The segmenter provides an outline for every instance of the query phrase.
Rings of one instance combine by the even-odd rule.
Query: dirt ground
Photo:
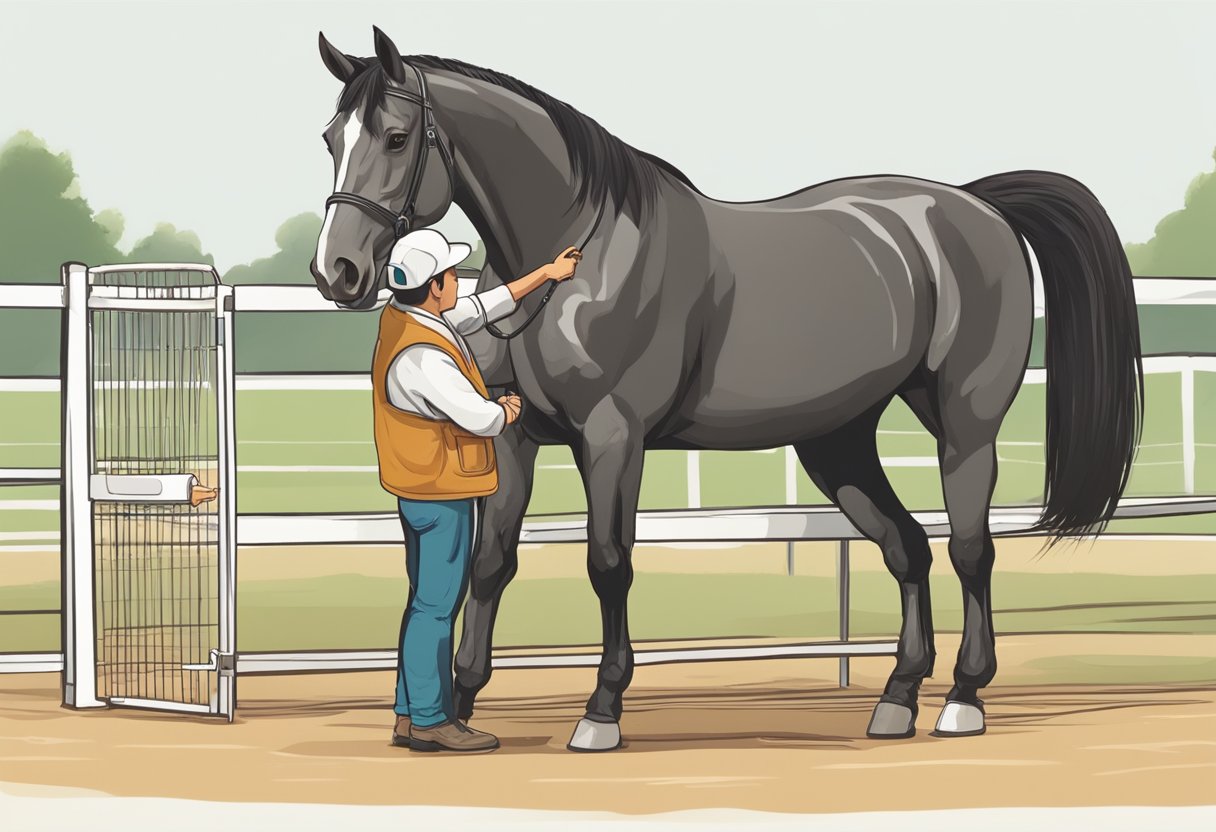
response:
[[[1216,636],[1009,636],[998,640],[1001,674],[986,696],[990,731],[983,737],[948,739],[930,737],[958,642],[942,635],[937,679],[926,686],[915,739],[889,742],[864,739],[867,717],[889,670],[891,658],[855,659],[853,688],[834,687],[835,660],[742,661],[641,667],[626,699],[625,748],[608,754],[573,754],[564,747],[593,680],[591,669],[498,671],[481,699],[473,725],[500,735],[504,747],[491,755],[464,756],[415,753],[389,745],[391,675],[380,672],[282,677],[246,677],[239,682],[240,716],[234,724],[129,710],[81,713],[60,708],[57,675],[0,676],[0,782],[94,790],[108,794],[234,801],[479,806],[648,813],[698,808],[732,808],[788,812],[833,812],[1012,806],[1180,806],[1210,803],[1216,775],[1216,684],[1042,684],[1050,660],[1152,655],[1205,660],[1216,654]]]

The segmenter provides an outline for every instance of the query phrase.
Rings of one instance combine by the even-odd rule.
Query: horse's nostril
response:
[[[356,296],[359,285],[360,277],[359,270],[353,262],[345,258],[338,258],[335,262],[335,266],[340,282],[341,287],[348,296]]]

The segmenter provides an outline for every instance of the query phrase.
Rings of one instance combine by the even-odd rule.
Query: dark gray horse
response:
[[[899,586],[903,618],[895,667],[869,723],[870,737],[912,736],[919,688],[935,661],[929,589],[930,549],[925,533],[897,498],[880,464],[876,443],[878,418],[895,396],[903,399],[937,440],[945,504],[951,523],[950,558],[962,584],[966,622],[951,689],[936,727],[941,734],[975,734],[985,729],[979,691],[993,680],[996,664],[990,586],[995,552],[987,518],[996,474],[996,437],[1027,366],[1033,314],[1027,240],[1041,263],[1047,310],[1046,502],[1040,528],[1054,539],[1101,529],[1125,487],[1140,430],[1142,390],[1137,318],[1129,267],[1109,218],[1090,190],[1064,175],[1031,171],[999,174],[959,187],[906,177],[876,176],[830,181],[761,203],[726,203],[706,197],[668,163],[630,147],[569,106],[504,74],[436,57],[406,57],[377,29],[374,59],[346,56],[321,39],[322,59],[344,85],[335,119],[325,131],[341,195],[329,205],[313,269],[321,293],[345,306],[366,307],[374,298],[399,214],[417,225],[436,222],[455,201],[475,225],[488,250],[481,288],[518,276],[586,237],[582,266],[517,339],[474,343],[491,384],[514,386],[527,402],[521,426],[497,439],[502,487],[486,504],[456,667],[457,712],[466,719],[490,674],[492,628],[501,594],[517,569],[517,544],[539,444],[569,445],[584,481],[588,507],[588,574],[601,603],[604,649],[596,686],[570,744],[577,750],[617,748],[623,696],[634,670],[626,615],[636,511],[645,449],[760,449],[792,445],[814,483],[878,546]],[[535,296],[502,327],[509,332],[538,310]],[[739,141],[762,142],[741,122]]]

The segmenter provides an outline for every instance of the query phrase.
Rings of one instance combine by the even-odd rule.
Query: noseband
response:
[[[381,222],[392,228],[395,241],[400,239],[412,229],[416,211],[416,204],[430,152],[437,149],[450,184],[452,180],[452,162],[446,147],[439,141],[424,76],[414,65],[404,62],[413,70],[418,80],[420,95],[397,89],[385,89],[386,95],[407,100],[420,105],[424,116],[425,140],[419,143],[403,209],[397,213],[380,204],[355,193],[336,191],[325,201],[326,209],[335,204],[348,204],[359,208]]]

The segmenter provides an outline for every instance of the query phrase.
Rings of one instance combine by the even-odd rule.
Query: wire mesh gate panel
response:
[[[74,695],[81,700],[80,677],[92,670],[93,703],[149,707],[232,716],[235,702],[234,647],[235,507],[232,409],[231,292],[208,266],[126,265],[94,268],[80,276],[69,274],[69,330],[73,302],[86,295],[85,373],[66,376],[65,389],[85,378],[88,453],[72,461],[73,472],[87,464],[89,513],[69,513],[90,526],[77,535],[73,607],[84,626],[75,626],[76,654]],[[90,554],[81,556],[87,538]]]

